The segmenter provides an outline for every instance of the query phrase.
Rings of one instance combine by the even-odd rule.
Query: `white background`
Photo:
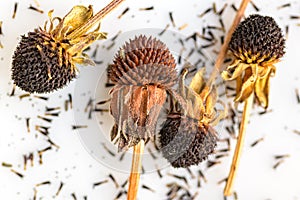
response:
[[[24,174],[23,180],[11,172],[9,168],[0,166],[0,199],[33,199],[35,184],[50,180],[51,184],[38,187],[37,199],[73,199],[71,194],[75,193],[78,199],[82,199],[85,195],[90,199],[114,199],[121,189],[116,187],[108,177],[109,173],[113,175],[120,185],[128,178],[128,173],[118,172],[112,167],[107,167],[90,155],[84,146],[77,131],[71,130],[71,125],[78,124],[74,116],[83,111],[75,106],[72,111],[63,111],[64,102],[68,97],[68,93],[74,94],[75,87],[83,89],[82,93],[83,99],[81,107],[85,107],[91,93],[75,84],[79,82],[86,82],[90,80],[83,74],[88,74],[92,67],[79,68],[82,73],[78,80],[73,81],[68,87],[48,95],[49,100],[45,101],[31,97],[20,100],[18,96],[25,93],[18,89],[13,97],[8,96],[12,89],[11,72],[10,72],[12,56],[21,35],[35,28],[44,24],[49,10],[54,9],[54,16],[63,16],[76,4],[93,5],[95,13],[110,1],[106,0],[98,1],[61,1],[57,0],[49,1],[39,1],[43,14],[28,9],[29,5],[37,6],[34,1],[29,0],[17,1],[8,1],[0,0],[0,21],[4,21],[2,26],[3,34],[0,39],[4,47],[0,52],[0,162],[12,163],[14,170]],[[254,109],[251,118],[251,122],[248,128],[244,149],[235,184],[235,190],[241,200],[254,199],[291,200],[300,199],[300,135],[295,134],[293,130],[300,130],[300,104],[296,101],[295,89],[300,89],[299,47],[300,20],[291,20],[289,15],[300,15],[300,1],[278,1],[254,1],[260,9],[260,14],[273,16],[285,33],[285,27],[289,26],[288,38],[286,44],[286,54],[277,66],[277,74],[271,81],[270,108],[271,112],[262,116],[256,113],[262,109]],[[196,31],[201,32],[203,26],[211,24],[218,25],[218,18],[210,13],[201,19],[197,16],[213,5],[211,1],[190,1],[168,0],[154,1],[138,0],[127,0],[103,20],[101,30],[109,33],[108,38],[112,37],[120,31],[125,32],[145,28],[164,29],[166,24],[170,24],[169,29],[187,37]],[[139,199],[166,199],[167,188],[166,184],[175,181],[179,184],[189,188],[191,193],[199,192],[197,199],[223,199],[222,193],[224,184],[216,184],[228,175],[233,149],[229,156],[221,159],[222,163],[206,170],[205,163],[191,168],[196,177],[198,168],[204,171],[208,182],[201,181],[201,188],[197,188],[197,178],[193,178],[184,170],[180,170],[169,167],[162,170],[163,178],[159,178],[156,172],[147,173],[141,177],[141,183],[155,190],[155,193],[144,189],[139,190]],[[51,139],[61,147],[43,154],[44,165],[39,164],[36,152],[49,146],[46,138],[35,131],[35,125],[51,126],[50,131]],[[226,29],[230,26],[235,13],[231,7],[232,2],[238,7],[240,1],[215,1],[218,11],[226,2],[228,5],[222,16]],[[37,118],[37,114],[43,116],[45,107],[61,106],[61,112],[59,118],[53,118],[53,122],[49,124]],[[23,170],[23,154],[34,152],[34,167],[28,166],[26,171]],[[291,155],[275,170],[271,167],[276,163],[274,155],[287,154]],[[172,177],[168,173],[185,175],[189,182],[188,187],[184,182]],[[11,19],[15,2],[19,2],[15,19]],[[250,4],[246,11],[246,16],[257,12]],[[93,189],[93,183],[108,179],[108,182]],[[30,133],[27,133],[25,121],[26,117],[30,117]],[[58,197],[54,196],[61,182],[65,183]],[[265,140],[251,148],[251,144],[262,136]],[[127,6],[131,9],[119,20],[118,17]],[[169,17],[171,10],[177,27],[172,26]],[[154,6],[154,10],[141,12],[138,8],[144,8]],[[291,3],[290,7],[278,9],[279,5]],[[189,25],[179,32],[178,27],[186,23]],[[219,43],[212,48],[218,51],[220,47]],[[211,53],[210,58],[215,59],[216,55]],[[112,119],[105,113],[104,118]],[[100,58],[108,60],[112,58],[113,54],[108,58]],[[105,65],[95,66],[104,69]],[[226,137],[226,131],[220,135]],[[107,124],[107,131],[112,124]],[[100,46],[104,41],[97,42]],[[200,45],[203,40],[197,40]],[[235,141],[231,141],[234,148]],[[125,199],[124,195],[119,199]]]

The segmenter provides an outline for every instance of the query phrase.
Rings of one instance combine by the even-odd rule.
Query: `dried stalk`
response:
[[[103,18],[125,0],[113,0],[106,6],[92,17],[89,20],[89,21],[82,26],[77,29],[68,36],[70,38],[74,38],[79,36],[83,34],[88,30],[97,24]]]
[[[237,168],[239,164],[240,159],[245,136],[247,126],[249,122],[249,118],[251,109],[253,104],[253,100],[254,94],[252,93],[245,101],[241,124],[239,129],[239,133],[237,142],[234,155],[233,158],[229,175],[227,179],[226,185],[224,191],[224,196],[230,196],[232,193],[233,183],[236,176]]]
[[[137,199],[137,195],[140,177],[140,173],[142,164],[142,157],[144,150],[145,143],[144,140],[140,140],[140,142],[136,145],[134,146],[133,153],[132,161],[131,172],[129,180],[129,186],[127,200],[135,200]]]
[[[242,0],[242,1],[239,8],[237,12],[234,20],[231,27],[228,32],[223,44],[219,53],[213,70],[208,81],[208,85],[211,86],[214,82],[216,78],[220,71],[222,71],[222,65],[224,61],[225,56],[226,56],[229,44],[230,41],[233,33],[244,15],[245,10],[250,0]]]

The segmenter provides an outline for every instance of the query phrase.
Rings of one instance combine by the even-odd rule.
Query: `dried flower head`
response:
[[[159,133],[162,155],[170,162],[173,167],[188,167],[192,165],[197,165],[208,157],[208,155],[212,154],[217,144],[217,132],[212,128],[220,119],[224,117],[225,113],[215,109],[215,105],[217,102],[217,92],[215,87],[210,87],[205,85],[205,80],[203,76],[204,70],[200,70],[193,79],[189,87],[185,87],[183,83],[187,70],[184,70],[181,81],[179,85],[180,94],[182,95],[185,100],[185,105],[177,102],[172,103],[167,119],[163,124]]]
[[[118,146],[119,150],[126,149],[137,144],[142,139],[146,141],[153,138],[157,119],[161,108],[166,99],[167,91],[171,91],[171,87],[175,84],[177,76],[175,60],[165,44],[155,38],[143,36],[139,36],[125,44],[116,55],[113,63],[108,70],[108,76],[115,85],[111,92],[112,99],[111,102],[111,113],[115,120],[115,124],[111,132],[111,138],[114,143],[118,142]]]
[[[14,53],[12,65],[12,79],[17,86],[26,91],[32,93],[47,93],[61,88],[68,84],[72,79],[76,77],[76,73],[77,69],[75,64],[85,64],[92,65],[95,63],[82,52],[95,40],[105,38],[106,34],[99,32],[98,33],[99,27],[95,30],[87,33],[89,29],[77,31],[82,28],[85,23],[93,16],[93,11],[91,6],[87,7],[81,6],[74,6],[70,12],[62,19],[58,17],[52,18],[53,10],[48,13],[50,23],[47,30],[47,22],[45,23],[44,28],[38,28],[33,31],[28,33],[27,36],[22,36],[21,40]],[[54,28],[54,21],[57,20],[58,24]]]
[[[273,18],[266,16],[262,16],[255,14],[257,15],[251,15],[242,22],[239,25],[233,34],[229,45],[229,49],[233,54],[235,58],[234,62],[221,74],[225,80],[236,80],[237,84],[237,93],[235,101],[242,102],[249,97],[252,92],[254,92],[257,100],[262,107],[267,108],[268,106],[269,84],[270,76],[275,74],[276,67],[273,65],[281,60],[278,60],[284,55],[285,41],[282,34],[282,31]]]

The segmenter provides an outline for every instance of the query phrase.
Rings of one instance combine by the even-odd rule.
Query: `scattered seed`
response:
[[[12,17],[13,20],[15,18],[18,6],[18,3],[16,2],[15,1],[13,14]]]
[[[34,95],[34,97],[39,99],[47,101],[48,99],[48,97],[46,97]]]
[[[119,192],[114,199],[116,200],[120,198],[124,193],[125,195],[125,192],[123,190]]]
[[[157,165],[155,165],[157,173],[160,179],[161,178],[163,177],[160,170]]]
[[[8,163],[2,162],[2,166],[5,167],[9,168],[13,166],[13,165]]]
[[[105,144],[106,143],[102,143],[102,144],[104,148],[111,156],[115,157],[117,155],[109,149]]]
[[[186,22],[185,24],[184,24],[177,29],[180,30],[180,31],[186,28],[188,25]]]
[[[277,159],[281,159],[286,158],[291,156],[289,154],[285,154],[283,155],[275,155],[274,158]]]
[[[47,151],[52,149],[52,146],[50,146],[46,148],[38,151],[39,159],[39,163],[42,164],[43,164],[43,158],[42,160],[43,153]]]
[[[72,125],[72,130],[74,130],[82,128],[88,128],[88,126],[86,125]]]
[[[0,35],[3,35],[2,29],[2,25],[3,21],[0,21]],[[14,84],[14,86],[15,86],[15,85]]]
[[[157,158],[152,151],[151,148],[148,148],[148,151],[151,156],[154,160],[157,159]]]
[[[24,165],[24,172],[26,170],[27,166],[27,161],[30,160],[31,167],[33,167],[33,163],[34,157],[33,153],[31,153],[27,156],[28,155],[23,155]]]
[[[50,123],[52,122],[52,119],[46,118],[39,115],[37,116],[38,118]]]
[[[29,121],[30,123],[30,118],[25,118],[26,122],[27,132],[30,133],[30,126]]]
[[[64,184],[65,183],[61,182],[59,187],[55,195],[56,196],[58,196],[64,185]]]
[[[175,27],[176,27],[173,17],[173,13],[171,12],[169,12],[169,17],[171,22],[174,28]]]
[[[121,30],[119,31],[118,32],[115,36],[114,35],[111,39],[111,41],[115,41],[122,32]]]
[[[93,189],[97,186],[99,186],[103,184],[108,182],[108,180],[102,180],[104,181],[97,182],[93,184]]]
[[[15,171],[17,170],[11,169],[11,173],[12,172],[21,178],[25,177],[24,176],[24,175],[19,172]]]
[[[154,189],[150,188],[150,187],[143,184],[141,187],[144,189],[148,190],[154,193],[156,191]]]
[[[207,164],[207,168],[210,168],[216,165],[221,163],[221,161],[208,161]]]
[[[225,178],[217,182],[218,185],[222,184],[222,183],[227,181],[228,178]]]
[[[300,19],[300,16],[291,15],[290,18],[291,19]]]
[[[175,174],[168,173],[169,176],[176,178],[180,180],[183,180],[186,184],[187,185],[188,185],[188,181],[187,181],[186,177],[177,175]]]
[[[258,12],[261,10],[253,3],[255,2],[251,1],[250,1],[251,4],[257,13]]]
[[[34,186],[37,187],[44,185],[50,185],[52,183],[49,181],[45,181],[40,183],[39,183]]]
[[[69,105],[70,103],[70,109],[74,108],[73,107],[72,94],[68,93]]]
[[[237,9],[235,5],[233,4],[231,4],[231,8],[236,12],[237,12]]]
[[[109,174],[109,178],[112,180],[115,185],[116,188],[119,188],[119,185],[115,179],[112,174]]]
[[[73,194],[72,192],[71,196],[72,196],[74,200],[77,200],[77,198],[74,192]]]
[[[200,177],[205,181],[203,182],[207,182],[207,180],[202,171],[200,170],[198,170],[199,177]]]
[[[126,181],[121,185],[121,188],[123,188],[127,185],[128,181],[128,179],[124,180]]]
[[[123,152],[120,157],[119,160],[120,161],[122,161],[123,160],[126,153],[127,152]]]
[[[165,28],[159,33],[157,34],[160,36],[162,36],[169,27],[171,25],[167,24]]]
[[[147,11],[155,9],[154,8],[152,5],[151,7],[141,8],[138,10],[143,11]]]
[[[60,112],[55,113],[51,113],[47,112],[46,114],[45,112],[45,116],[49,116],[58,117],[60,113]]]
[[[30,9],[38,12],[42,14],[44,13],[44,11],[35,7],[31,5],[30,5],[28,9]]]
[[[56,144],[50,139],[46,140],[51,144],[49,145],[56,147],[58,149],[61,147]]]
[[[218,15],[222,15],[228,4],[226,2],[224,5],[218,13]]]
[[[130,8],[128,7],[126,8],[125,9],[118,17],[118,19],[119,19],[128,12]]]
[[[202,17],[211,11],[212,11],[212,8],[209,8],[207,9],[202,13],[197,16],[201,18],[202,18]]]
[[[26,97],[29,97],[30,95],[30,93],[26,93],[19,96],[20,101],[21,100]]]
[[[295,89],[296,97],[298,105],[299,103],[300,105],[300,100],[299,89]]]
[[[279,165],[283,163],[284,161],[284,159],[280,160],[273,166],[273,169],[277,169]]]
[[[46,110],[45,108],[46,112],[56,111],[54,110],[60,110],[60,107],[56,107],[50,108],[46,106]]]
[[[259,138],[258,140],[254,141],[251,145],[251,147],[254,147],[255,146],[260,142],[264,140],[264,138]]]
[[[276,8],[278,9],[280,9],[284,8],[292,6],[291,5],[291,3],[287,3],[282,5],[278,7]]]
[[[300,135],[300,131],[298,130],[293,130],[293,132],[299,135]]]

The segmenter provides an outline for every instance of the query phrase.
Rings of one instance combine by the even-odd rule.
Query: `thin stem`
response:
[[[106,6],[101,10],[89,19],[88,22],[83,25],[72,32],[68,37],[71,38],[75,38],[83,34],[98,23],[99,23],[102,18],[103,18],[125,0],[113,0]]]
[[[219,53],[213,70],[208,81],[208,86],[211,86],[214,82],[217,76],[222,69],[222,65],[224,61],[225,56],[226,56],[229,44],[230,41],[233,33],[244,15],[245,10],[250,0],[242,0],[242,1],[239,8],[237,12],[234,20],[231,27],[228,32],[223,44]]]
[[[137,193],[139,184],[141,167],[142,165],[142,156],[144,151],[144,147],[145,143],[144,140],[140,140],[140,141],[136,146],[135,144],[133,152],[132,163],[131,172],[129,180],[129,186],[127,200],[136,200],[137,198]]]
[[[245,135],[247,126],[249,122],[249,117],[250,113],[253,103],[253,98],[254,96],[253,91],[252,93],[245,101],[244,107],[241,124],[240,126],[238,138],[234,154],[232,162],[230,171],[226,184],[224,191],[224,196],[229,196],[232,194],[233,184],[234,181],[236,176],[237,168],[239,164],[241,156],[242,149],[244,142]]]

